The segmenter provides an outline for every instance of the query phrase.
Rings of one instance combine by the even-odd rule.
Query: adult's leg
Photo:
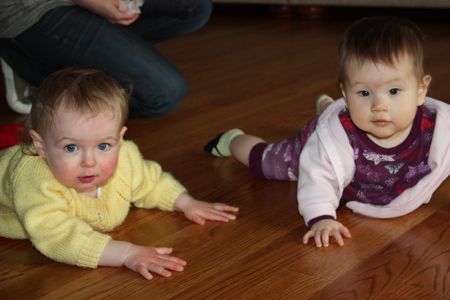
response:
[[[142,12],[138,20],[126,28],[130,30],[147,42],[152,45],[165,40],[195,31],[200,28],[208,21],[212,11],[212,5],[210,0],[146,0],[141,10]],[[146,59],[147,66],[152,71],[140,76],[136,76],[133,81],[133,94],[138,95],[132,98],[130,102],[131,111],[137,114],[153,116],[164,114],[170,111],[184,99],[187,93],[187,84],[184,77],[176,66],[154,49],[152,49],[152,56],[159,57],[161,64],[158,66],[152,63],[153,60],[150,56],[147,60],[144,56],[140,59]],[[155,101],[161,109],[154,113],[155,105]],[[145,99],[152,99],[150,105],[146,105]],[[154,82],[156,85],[149,86],[149,82]]]
[[[14,71],[16,73],[27,82],[33,86],[39,85],[45,77],[42,71],[43,67],[39,63],[35,62],[25,55],[21,51],[17,51],[17,47],[15,39],[0,39],[0,55],[8,64]]]
[[[8,40],[6,47],[2,47],[8,62],[24,79],[34,85],[39,85],[46,76],[55,71],[68,66],[73,66],[95,68],[103,70],[114,78],[125,87],[131,86],[130,113],[145,116],[159,116],[171,111],[186,96],[186,83],[184,78],[175,66],[161,54],[150,46],[149,43],[133,32],[130,28],[111,23],[100,17],[82,8],[74,6],[53,9],[42,17],[40,21],[14,39]]]
[[[212,5],[210,0],[147,0],[141,9],[142,13],[138,20],[129,26],[129,28],[146,40],[153,44],[165,40],[195,31],[203,26],[208,20],[212,11]]]

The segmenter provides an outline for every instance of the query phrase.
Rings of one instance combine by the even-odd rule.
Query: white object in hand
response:
[[[144,1],[145,0],[119,0],[119,9],[124,12],[129,13],[127,14],[141,13],[140,7],[143,5]]]

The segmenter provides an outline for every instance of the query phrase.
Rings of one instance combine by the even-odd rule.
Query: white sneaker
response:
[[[35,89],[31,86],[16,74],[14,72],[8,64],[1,58],[1,66],[3,74],[5,84],[6,98],[8,104],[11,109],[20,114],[30,114],[32,104],[29,98],[34,90]]]

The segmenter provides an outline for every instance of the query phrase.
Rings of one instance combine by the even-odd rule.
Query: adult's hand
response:
[[[74,0],[74,3],[80,6],[85,8],[94,13],[103,17],[112,23],[115,23],[126,26],[131,24],[139,18],[139,13],[132,13],[132,14],[119,10],[119,0]]]

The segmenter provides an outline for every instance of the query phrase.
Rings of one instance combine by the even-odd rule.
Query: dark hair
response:
[[[338,73],[338,85],[344,85],[347,78],[346,69],[350,61],[360,64],[368,60],[374,63],[383,63],[392,66],[401,55],[407,54],[413,61],[417,77],[421,78],[425,75],[423,67],[424,52],[423,47],[424,41],[424,37],[420,29],[413,23],[406,19],[398,17],[366,17],[355,22],[347,29],[339,46]]]

